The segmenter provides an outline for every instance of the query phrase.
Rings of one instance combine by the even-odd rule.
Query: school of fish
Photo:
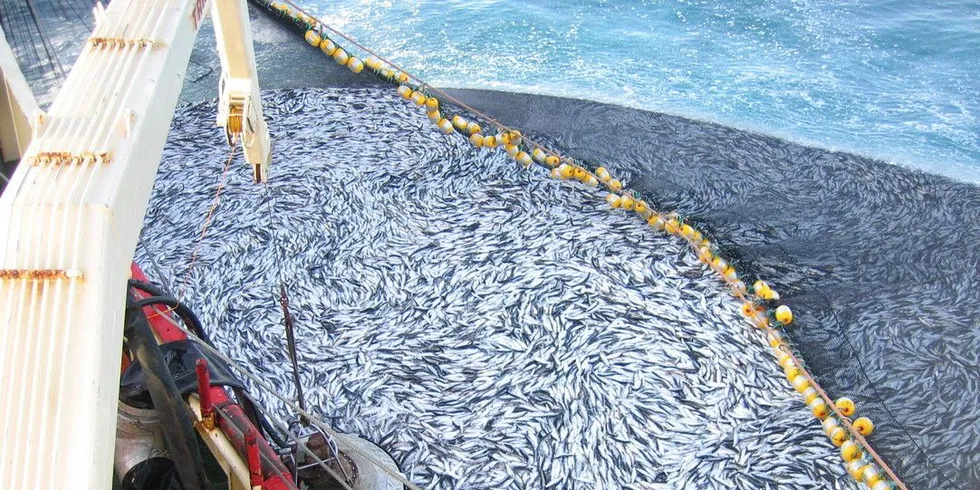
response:
[[[542,166],[525,170],[500,150],[474,149],[462,135],[446,136],[392,90],[349,88],[265,92],[263,103],[275,146],[269,184],[255,184],[239,153],[223,172],[230,151],[214,122],[215,102],[209,101],[178,107],[144,224],[136,261],[192,305],[219,348],[290,396],[294,393],[278,296],[280,282],[285,283],[296,328],[301,379],[309,406],[339,431],[356,434],[381,445],[415,484],[432,489],[551,488],[702,489],[857,488],[819,424],[784,378],[762,334],[740,317],[738,302],[680,240],[649,228],[637,215],[610,209],[601,190],[552,179]],[[267,393],[252,391],[278,418],[287,419],[289,410]],[[220,182],[224,182],[217,207],[199,247],[196,243]]]

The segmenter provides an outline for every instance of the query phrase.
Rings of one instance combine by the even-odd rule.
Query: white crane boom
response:
[[[219,83],[219,94],[217,124],[225,129],[229,142],[236,138],[242,144],[246,161],[253,165],[253,179],[257,182],[266,182],[271,150],[268,129],[263,115],[254,58],[252,38],[245,0],[235,1],[215,0],[212,9],[216,42],[222,67],[222,73]]]
[[[108,488],[111,482],[126,284],[143,218],[196,35],[210,0],[114,0],[107,9],[99,3],[95,9],[96,26],[48,113],[33,117],[30,143],[0,201],[0,424],[0,476],[6,488]],[[233,139],[240,139],[258,180],[264,180],[269,162],[269,138],[261,109],[245,0],[213,0],[223,72],[219,123]],[[7,76],[6,60],[1,66]]]

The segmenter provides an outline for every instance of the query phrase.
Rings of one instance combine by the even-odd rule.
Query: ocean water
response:
[[[975,1],[912,2],[904,0],[575,1],[337,0],[304,0],[301,5],[435,85],[468,88],[495,88],[595,100],[696,118],[769,134],[813,146],[852,152],[974,183],[980,182],[980,8]]]

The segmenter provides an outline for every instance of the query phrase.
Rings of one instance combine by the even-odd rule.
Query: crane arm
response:
[[[219,86],[219,94],[217,124],[224,129],[229,142],[236,140],[242,143],[246,162],[252,165],[254,182],[265,182],[271,157],[271,148],[269,132],[263,115],[247,8],[245,0],[213,0],[212,9],[215,34],[222,70]]]

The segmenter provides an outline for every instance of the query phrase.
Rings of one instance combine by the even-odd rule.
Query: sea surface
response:
[[[304,0],[298,3],[437,86],[512,90],[601,101],[700,119],[786,138],[799,143],[855,153],[975,183],[980,182],[980,7],[972,0],[926,1],[889,0],[583,1],[579,0],[495,1],[421,0]]]

